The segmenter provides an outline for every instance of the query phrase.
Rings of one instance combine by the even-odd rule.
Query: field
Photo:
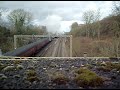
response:
[[[85,37],[73,37],[73,56],[82,57],[83,57],[83,54],[86,53],[87,53],[87,56],[91,57],[119,57],[119,50],[117,46],[117,43],[119,43],[119,40],[115,39],[115,40],[111,38],[106,37],[102,37],[100,40],[96,39],[89,38]],[[117,55],[118,53],[118,56]]]

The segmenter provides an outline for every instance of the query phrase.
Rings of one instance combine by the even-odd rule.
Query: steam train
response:
[[[26,45],[22,47],[16,49],[12,51],[8,52],[2,55],[7,56],[15,56],[26,57],[33,56],[41,50],[39,49],[41,49],[47,45],[47,44],[51,42],[52,41],[48,39],[50,38],[44,38],[44,39],[36,41],[36,42]]]

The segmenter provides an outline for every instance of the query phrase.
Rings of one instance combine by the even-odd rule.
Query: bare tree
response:
[[[30,22],[32,19],[32,14],[22,9],[15,9],[17,10],[13,10],[8,16],[9,21],[11,22],[14,27],[14,28],[18,35],[19,34],[23,34],[26,27]]]
[[[100,25],[101,27],[100,22],[100,18],[101,16],[100,9],[99,9],[95,12],[94,17],[94,22],[96,22],[96,26],[97,34],[98,39],[100,39]]]
[[[93,23],[94,19],[94,11],[90,11],[92,10],[88,11],[87,11],[83,13],[83,20],[86,25],[86,36],[89,37],[90,33],[90,24]]]
[[[90,10],[83,13],[83,20],[86,25],[86,36],[89,37],[90,35],[91,33],[93,37],[96,35],[96,32],[99,39],[100,37],[100,23],[99,22],[101,14],[100,13],[100,9],[96,10],[98,11],[94,11]]]
[[[116,15],[114,16],[119,15],[120,15],[120,1],[113,1],[113,6],[112,11],[113,9],[113,15]]]

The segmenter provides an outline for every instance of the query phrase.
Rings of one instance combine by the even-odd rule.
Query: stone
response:
[[[74,68],[74,66],[70,66],[73,68]]]
[[[23,69],[24,68],[23,65],[17,65],[17,69]]]
[[[46,68],[42,68],[45,70],[46,70]]]
[[[61,70],[63,70],[63,68],[58,69]]]
[[[14,75],[14,78],[20,78],[20,75]]]
[[[3,80],[9,78],[3,74],[0,75],[0,80]]]
[[[110,81],[112,79],[110,78],[104,77],[102,78],[106,81]]]
[[[36,84],[37,82],[38,81],[34,81],[33,84]]]
[[[28,66],[27,69],[34,69],[34,67],[32,66]]]
[[[14,70],[15,67],[13,66],[8,66],[4,68],[3,71],[9,71]]]

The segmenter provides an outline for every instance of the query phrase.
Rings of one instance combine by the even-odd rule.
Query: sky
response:
[[[33,19],[32,23],[35,25],[45,25],[47,28],[49,32],[54,32],[61,33],[70,31],[70,27],[73,22],[77,22],[79,24],[83,24],[83,20],[82,18],[83,12],[87,11],[88,10],[98,10],[96,9],[100,8],[101,15],[101,19],[107,16],[111,13],[112,5],[112,1],[0,1],[0,7],[2,7],[8,9],[8,12],[5,12],[2,17],[7,21],[6,17],[12,10],[17,9],[23,9],[32,13],[34,18]]]

